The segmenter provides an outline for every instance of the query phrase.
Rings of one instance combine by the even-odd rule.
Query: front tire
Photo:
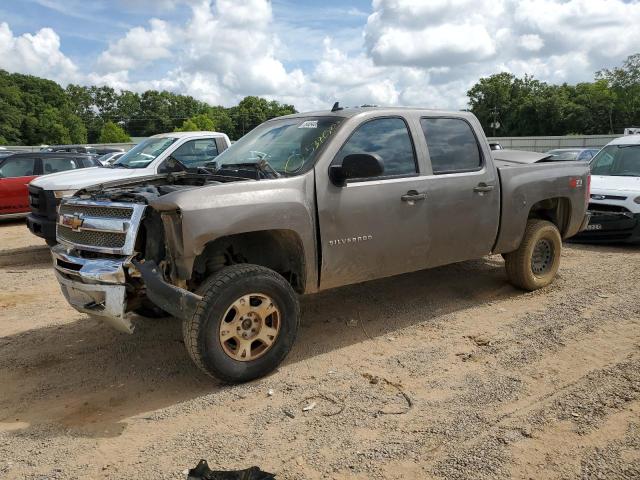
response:
[[[562,245],[561,235],[557,227],[552,222],[536,219],[529,219],[527,224],[521,244],[517,250],[504,255],[506,271],[510,282],[515,286],[528,291],[532,291],[546,286],[553,282],[559,268]]]
[[[294,343],[298,330],[300,313],[298,299],[290,284],[279,274],[267,268],[248,263],[226,267],[210,277],[197,292],[203,297],[193,317],[183,322],[183,334],[186,347],[195,364],[207,374],[227,383],[237,383],[249,381],[263,376],[274,370],[285,358]]]

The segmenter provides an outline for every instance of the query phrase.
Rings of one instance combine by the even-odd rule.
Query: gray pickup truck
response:
[[[298,295],[500,253],[505,259],[507,277],[516,286],[530,291],[550,284],[558,270],[563,239],[585,228],[589,188],[589,167],[582,162],[522,163],[503,150],[495,160],[478,121],[471,113],[397,108],[335,108],[329,111],[290,115],[266,121],[216,158],[216,162],[193,170],[173,161],[172,172],[85,188],[58,207],[57,246],[52,249],[55,271],[65,297],[77,310],[101,317],[124,332],[133,332],[133,312],[149,317],[167,314],[182,320],[185,345],[194,362],[205,372],[226,382],[243,382],[262,376],[277,367],[291,349],[298,329],[300,313]]]

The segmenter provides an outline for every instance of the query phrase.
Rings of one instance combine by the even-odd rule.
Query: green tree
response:
[[[295,108],[291,105],[281,104],[275,101],[269,101],[263,98],[252,96],[247,96],[240,101],[237,107],[233,107],[229,109],[229,114],[235,125],[235,132],[236,137],[242,136],[263,122],[269,119],[287,114],[296,113]]]
[[[608,86],[607,82],[602,80],[591,83],[582,83],[575,86],[567,85],[551,85],[526,75],[522,79],[508,73],[500,73],[479,80],[468,92],[470,110],[477,116],[486,132],[491,135],[495,132],[499,136],[554,135],[563,135],[571,133],[584,134],[592,134],[610,132],[613,128],[613,113],[616,101],[616,95]],[[500,127],[494,129],[493,121],[499,122]]]
[[[614,93],[616,98],[615,107],[612,113],[613,118],[612,123],[616,126],[616,130],[621,131],[625,126],[640,125],[640,53],[628,56],[621,67],[610,69],[605,69],[596,73],[596,78],[606,81]]]
[[[208,114],[198,114],[188,119],[183,122],[182,126],[176,128],[175,131],[216,131],[216,126],[215,122]]]
[[[130,142],[131,140],[128,134],[118,125],[108,120],[104,125],[101,130],[99,139],[99,143],[121,143]]]
[[[254,96],[245,97],[238,105],[230,108],[208,105],[190,96],[176,94],[171,92],[150,90],[140,94],[129,91],[120,91],[104,86],[85,86],[70,84],[64,89],[53,81],[27,75],[13,74],[0,70],[0,142],[16,144],[91,143],[108,140],[115,141],[126,136],[123,131],[135,136],[148,136],[158,133],[177,130],[212,130],[226,133],[231,138],[238,138],[264,121],[278,116],[297,112],[293,106]]]

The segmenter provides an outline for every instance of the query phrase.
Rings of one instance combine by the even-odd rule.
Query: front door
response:
[[[0,165],[0,215],[20,213],[28,212],[30,209],[29,205],[27,185],[35,178],[34,174],[35,168],[35,158],[31,157],[6,157]]]
[[[405,120],[399,116],[366,121],[358,126],[333,159],[333,164],[340,164],[346,155],[356,153],[378,154],[384,162],[384,174],[379,178],[348,181],[345,187],[334,186],[328,179],[327,170],[316,169],[318,210],[321,244],[321,262],[320,285],[321,289],[359,282],[424,268],[429,244],[427,234],[427,207],[425,199],[425,177],[420,177],[414,145]]]

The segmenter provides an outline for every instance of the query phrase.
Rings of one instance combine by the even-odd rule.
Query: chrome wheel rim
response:
[[[531,262],[531,268],[533,273],[537,276],[541,276],[549,272],[552,268],[554,256],[554,248],[551,242],[546,239],[539,239],[534,247]]]
[[[281,314],[272,298],[264,294],[252,293],[243,296],[234,301],[224,314],[219,330],[219,340],[224,352],[234,360],[246,362],[254,360],[260,357],[270,350],[278,336],[281,323]]]

